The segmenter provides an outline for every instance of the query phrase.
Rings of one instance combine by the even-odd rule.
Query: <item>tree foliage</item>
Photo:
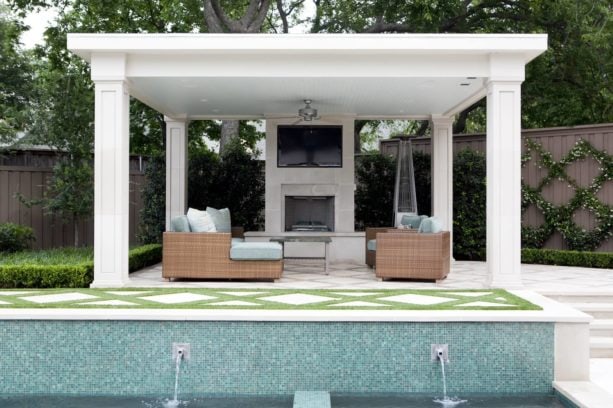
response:
[[[32,81],[34,73],[29,54],[22,49],[19,42],[19,37],[26,28],[10,12],[5,6],[0,5],[0,146],[12,143],[16,140],[18,132],[24,130],[28,121],[30,102],[35,90],[32,85]]]

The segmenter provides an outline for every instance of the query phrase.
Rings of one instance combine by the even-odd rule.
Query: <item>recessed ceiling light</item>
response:
[[[219,113],[220,110],[218,109],[212,109],[212,112],[215,113]]]
[[[466,79],[472,80],[476,79],[476,77],[467,77]]]
[[[460,86],[468,86],[471,84],[469,83],[461,83]]]
[[[209,101],[207,100],[209,99],[203,98],[201,99],[200,100],[200,101],[205,103]]]

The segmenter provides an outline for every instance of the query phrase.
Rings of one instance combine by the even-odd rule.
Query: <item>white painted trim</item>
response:
[[[226,53],[268,51],[290,52],[294,54],[316,52],[339,53],[364,52],[375,54],[390,52],[463,54],[469,52],[490,53],[494,52],[501,53],[510,52],[523,54],[525,63],[547,49],[547,34],[285,34],[281,35],[277,34],[96,34],[68,33],[67,48],[88,60],[91,52],[114,52],[147,53],[153,51],[172,54],[197,53]]]

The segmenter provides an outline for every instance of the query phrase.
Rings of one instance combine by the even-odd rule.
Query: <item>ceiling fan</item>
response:
[[[286,119],[297,118],[297,121],[293,123],[294,125],[303,121],[309,122],[314,120],[318,120],[321,118],[318,114],[318,110],[311,106],[313,100],[309,99],[304,99],[305,107],[298,109],[298,114],[294,116],[282,117],[269,117],[272,119]]]

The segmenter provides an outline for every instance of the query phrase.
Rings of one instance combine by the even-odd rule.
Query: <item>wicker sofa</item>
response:
[[[376,232],[376,246],[374,267],[376,276],[385,280],[389,278],[427,280],[440,280],[446,278],[450,270],[450,233],[446,231],[435,233],[420,233],[389,229]]]
[[[232,243],[232,238],[242,238],[242,228],[232,228],[232,233],[164,232],[163,237],[163,277],[169,280],[175,278],[210,279],[243,279],[266,280],[272,281],[281,277],[283,269],[283,260],[230,260],[230,251]]]

